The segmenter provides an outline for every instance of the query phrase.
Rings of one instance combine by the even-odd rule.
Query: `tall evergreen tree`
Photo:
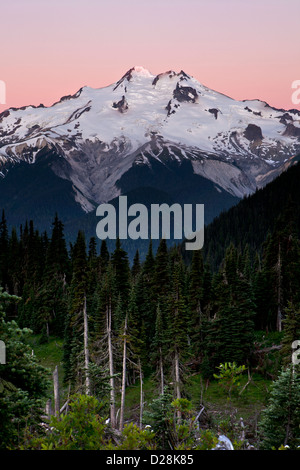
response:
[[[168,351],[168,340],[166,326],[166,322],[162,315],[159,303],[157,305],[155,327],[155,332],[152,343],[151,348],[151,362],[154,368],[155,372],[155,376],[159,385],[160,394],[163,394],[165,389],[166,383],[166,374],[167,370],[166,359]]]
[[[40,298],[40,314],[41,322],[44,323],[43,331],[46,332],[46,338],[49,337],[50,332],[59,336],[63,337],[64,333],[64,329],[67,313],[67,288],[70,277],[70,264],[64,236],[64,227],[56,214],[53,224],[51,239],[47,244],[46,259],[44,272],[40,288],[38,294]]]
[[[140,260],[139,251],[137,250],[133,260],[133,264],[131,270],[132,276],[134,280],[136,280],[139,273],[140,273],[141,269]]]
[[[136,279],[136,304],[146,335],[146,341],[145,348],[149,357],[150,350],[155,328],[155,320],[156,304],[157,300],[154,285],[154,280],[155,260],[152,249],[152,241],[150,240],[146,257],[139,274]]]
[[[72,278],[69,290],[69,298],[68,315],[66,319],[65,335],[64,340],[64,358],[65,380],[69,382],[75,390],[79,387],[83,385],[84,378],[82,372],[84,359],[83,356],[83,348],[84,310],[86,299],[87,277],[87,259],[85,237],[83,233],[79,231],[72,253]]]
[[[260,448],[263,450],[277,450],[282,446],[288,445],[290,448],[295,450],[299,447],[300,437],[300,409],[299,405],[300,399],[300,377],[299,373],[293,373],[292,367],[288,367],[282,370],[277,380],[273,382],[272,389],[270,395],[269,403],[266,409],[263,413],[260,424],[261,436],[262,440]]]
[[[130,269],[127,252],[122,248],[121,243],[118,237],[116,241],[116,246],[114,251],[112,255],[112,265],[115,272],[115,276],[116,288],[120,296],[123,311],[125,312],[127,307],[130,289]]]
[[[117,340],[117,334],[115,317],[118,301],[118,294],[116,281],[115,270],[110,260],[97,288],[98,306],[93,318],[94,325],[92,347],[92,357],[94,362],[105,372],[107,372],[110,388],[110,420],[112,428],[116,428],[116,384]]]
[[[172,376],[174,384],[174,391],[176,399],[180,399],[182,395],[182,389],[184,373],[184,358],[185,360],[189,348],[188,339],[188,314],[184,296],[183,283],[184,285],[183,274],[184,270],[182,261],[174,264],[172,275],[171,288],[168,298],[168,314],[167,321],[169,350],[172,372]]]
[[[227,250],[223,265],[214,282],[215,287],[214,292],[214,316],[209,324],[204,326],[207,333],[206,339],[207,343],[206,352],[206,358],[210,357],[211,366],[216,367],[219,363],[228,362],[235,362],[238,364],[244,364],[250,357],[253,349],[254,339],[254,321],[255,307],[251,285],[238,269],[238,252],[232,244]]]
[[[192,347],[195,354],[199,354],[199,348],[203,338],[201,328],[202,330],[203,316],[205,315],[204,308],[204,268],[202,253],[200,250],[195,250],[193,254],[191,266],[188,281],[188,304],[190,313],[189,326],[189,333],[192,343]]]

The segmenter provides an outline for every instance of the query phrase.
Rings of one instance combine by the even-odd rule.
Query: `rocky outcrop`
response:
[[[198,98],[198,94],[196,90],[194,88],[181,86],[178,83],[173,93],[173,97],[178,100],[176,101],[183,102],[190,102],[195,103]]]
[[[171,114],[175,114],[176,112],[177,111],[173,108],[179,108],[180,105],[175,103],[172,107],[172,101],[171,99],[168,103],[168,106],[167,104],[166,109],[168,112],[167,116],[169,117]]]
[[[128,104],[124,95],[123,95],[121,100],[117,102],[114,102],[112,106],[114,107],[112,108],[118,109],[119,112],[122,113],[126,112],[128,109]]]
[[[169,76],[169,78],[171,78],[175,76],[176,74],[177,73],[171,70],[168,71],[164,73],[158,74],[154,79],[152,83],[153,86],[155,86],[160,79],[164,77]]]
[[[249,124],[246,129],[244,133],[244,137],[251,142],[261,140],[263,139],[262,131],[260,127],[256,125],[252,124]]]
[[[215,108],[212,108],[208,110],[210,113],[214,115],[215,119],[217,119],[219,110]]]
[[[300,139],[300,128],[295,126],[294,124],[290,123],[288,125],[287,123],[286,129],[283,134],[285,136],[294,137],[298,137],[296,138]]]

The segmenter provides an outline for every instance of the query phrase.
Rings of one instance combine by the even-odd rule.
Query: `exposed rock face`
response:
[[[154,79],[152,83],[153,86],[155,86],[159,80],[163,77],[168,76],[170,78],[171,78],[177,75],[175,71],[170,70],[164,73],[158,74]]]
[[[279,117],[280,121],[280,123],[287,125],[289,123],[286,121],[293,121],[292,115],[291,117],[289,113],[284,113],[283,115]]]
[[[251,142],[256,141],[263,139],[262,131],[260,127],[256,125],[252,124],[249,124],[246,129],[244,133],[245,138]]]
[[[128,109],[128,104],[124,95],[123,95],[121,100],[118,102],[114,102],[112,106],[114,107],[112,108],[118,109],[119,112],[122,113],[126,112]]]
[[[300,128],[295,126],[294,124],[290,123],[288,124],[287,124],[285,132],[282,134],[285,136],[298,137],[299,140],[300,138]]]
[[[195,103],[198,98],[198,94],[196,90],[194,88],[186,86],[180,86],[178,82],[175,91],[174,89],[173,95],[175,99],[180,102],[190,102]]]
[[[169,117],[171,114],[175,114],[176,113],[176,109],[173,108],[179,108],[180,105],[176,103],[173,103],[171,99],[168,103],[168,106],[167,104],[166,109],[168,112],[167,116]]]
[[[215,108],[212,108],[208,110],[210,113],[214,115],[215,119],[217,119],[219,110]]]
[[[114,91],[125,81],[127,80],[128,82],[131,81],[134,68],[132,68],[128,70],[118,82],[116,82],[116,84],[114,88]]]

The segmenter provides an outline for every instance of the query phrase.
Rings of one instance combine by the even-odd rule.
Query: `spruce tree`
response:
[[[93,321],[94,325],[92,337],[92,357],[95,364],[100,367],[104,374],[106,373],[109,381],[110,389],[110,420],[112,428],[116,427],[116,373],[117,351],[118,347],[117,340],[116,320],[115,318],[118,302],[118,295],[115,270],[110,260],[98,286],[97,291],[98,304],[93,316]]]
[[[188,313],[184,295],[184,280],[183,276],[184,270],[182,262],[179,262],[174,265],[172,274],[171,287],[168,297],[167,311],[168,347],[170,357],[172,377],[174,384],[175,399],[180,399],[182,395],[182,389],[184,377],[184,360],[186,359],[188,351]]]
[[[137,250],[134,257],[133,262],[133,264],[131,269],[132,277],[135,282],[141,270],[141,266],[140,261],[139,251]]]
[[[162,315],[159,303],[158,301],[156,312],[155,331],[151,347],[151,362],[155,371],[155,377],[159,385],[159,389],[161,394],[163,394],[165,389],[166,381],[166,376],[167,368],[166,359],[168,351],[168,338],[166,334],[166,322]]]
[[[64,236],[64,227],[62,223],[56,215],[52,225],[52,231],[51,238],[47,245],[45,267],[40,288],[38,293],[40,300],[39,316],[46,330],[46,339],[50,333],[63,337],[64,333],[64,329],[67,313],[67,288],[70,277],[70,264]]]
[[[282,370],[277,380],[273,381],[269,402],[267,408],[263,411],[260,424],[261,436],[261,442],[260,449],[265,450],[277,450],[283,446],[288,446],[292,449],[296,450],[300,444],[300,377],[299,372],[293,372],[292,367],[288,367]]]
[[[74,390],[78,390],[83,383],[84,378],[82,373],[83,363],[83,347],[84,310],[86,299],[87,277],[86,279],[87,269],[87,259],[85,237],[83,233],[79,231],[72,253],[72,278],[69,290],[69,296],[68,315],[66,319],[64,343],[64,358],[65,380],[70,383]]]
[[[219,272],[214,278],[214,297],[213,316],[212,320],[205,324],[206,337],[205,342],[207,342],[206,351],[206,358],[210,358],[211,365],[215,367],[220,363],[227,362],[235,362],[240,365],[248,361],[253,350],[254,338],[254,321],[255,307],[251,285],[239,270],[238,261],[238,252],[232,244],[227,250],[223,265]]]
[[[156,298],[154,279],[155,261],[152,249],[152,241],[150,240],[146,257],[140,272],[135,281],[136,289],[136,303],[139,314],[146,336],[145,350],[147,351],[148,360],[151,347],[151,343],[154,335],[155,327],[155,317],[157,297]]]
[[[188,278],[188,305],[190,314],[189,323],[189,334],[192,344],[192,349],[197,356],[200,352],[201,344],[203,340],[202,331],[202,325],[204,318],[205,312],[204,310],[205,306],[203,301],[204,297],[204,266],[202,254],[201,250],[196,250],[193,254],[190,272]]]
[[[127,307],[130,289],[130,269],[127,252],[122,248],[121,243],[118,237],[116,241],[116,246],[114,251],[112,255],[112,265],[114,269],[115,275],[116,288],[120,296],[123,311],[125,312]]]

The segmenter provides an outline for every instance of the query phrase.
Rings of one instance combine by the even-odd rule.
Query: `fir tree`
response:
[[[277,380],[273,383],[268,406],[262,415],[260,426],[262,436],[262,440],[260,448],[263,450],[277,450],[282,446],[288,445],[291,449],[298,449],[300,441],[300,410],[299,406],[300,400],[300,378],[299,373],[294,373],[291,367],[282,370]]]
[[[123,310],[125,313],[127,307],[130,289],[130,270],[127,252],[122,248],[121,243],[118,237],[116,241],[116,246],[114,251],[112,255],[112,265],[114,269],[115,275],[116,288],[120,295]]]
[[[116,427],[116,351],[117,336],[115,316],[118,296],[117,292],[115,271],[111,261],[107,265],[106,270],[97,289],[98,303],[97,309],[92,320],[95,324],[93,331],[92,357],[94,362],[101,367],[103,371],[107,371],[110,388],[110,418],[112,428]]]
[[[166,373],[167,369],[166,362],[166,358],[168,350],[168,339],[166,333],[166,326],[165,321],[162,316],[162,313],[158,302],[156,311],[155,332],[152,343],[151,348],[151,362],[154,368],[155,372],[155,376],[159,385],[159,389],[161,394],[163,394],[165,389],[166,381]]]
[[[38,293],[40,300],[40,317],[46,331],[46,339],[51,332],[63,338],[64,333],[64,329],[67,313],[67,287],[70,276],[70,268],[69,259],[64,236],[64,228],[62,223],[56,215],[54,220],[51,238],[47,245],[45,268],[41,286]]]
[[[69,382],[76,389],[82,385],[83,381],[82,369],[83,359],[83,335],[84,319],[83,315],[86,299],[86,286],[87,260],[85,238],[83,233],[79,231],[72,253],[72,278],[69,291],[69,301],[68,314],[66,321],[64,347],[64,358],[65,380]]]
[[[203,316],[205,315],[204,308],[205,306],[203,301],[204,297],[204,266],[202,252],[199,250],[194,251],[189,275],[188,280],[188,304],[190,313],[189,326],[189,333],[192,343],[192,348],[195,354],[199,354],[199,349],[203,340],[202,331]]]
[[[148,251],[140,272],[135,282],[136,286],[136,302],[138,313],[146,333],[146,337],[145,350],[146,348],[148,359],[151,348],[151,343],[154,335],[155,325],[155,320],[156,304],[157,300],[154,285],[154,277],[155,261],[152,249],[152,241],[150,240]]]
[[[168,315],[167,319],[168,337],[168,346],[172,368],[172,375],[174,386],[175,398],[180,399],[182,395],[182,389],[184,373],[184,359],[186,359],[188,350],[188,317],[183,288],[183,264],[181,262],[175,264],[173,268],[171,289],[170,294],[168,297]]]
[[[133,260],[133,264],[131,270],[132,276],[134,281],[135,280],[136,280],[141,270],[140,260],[139,251],[137,250]]]

